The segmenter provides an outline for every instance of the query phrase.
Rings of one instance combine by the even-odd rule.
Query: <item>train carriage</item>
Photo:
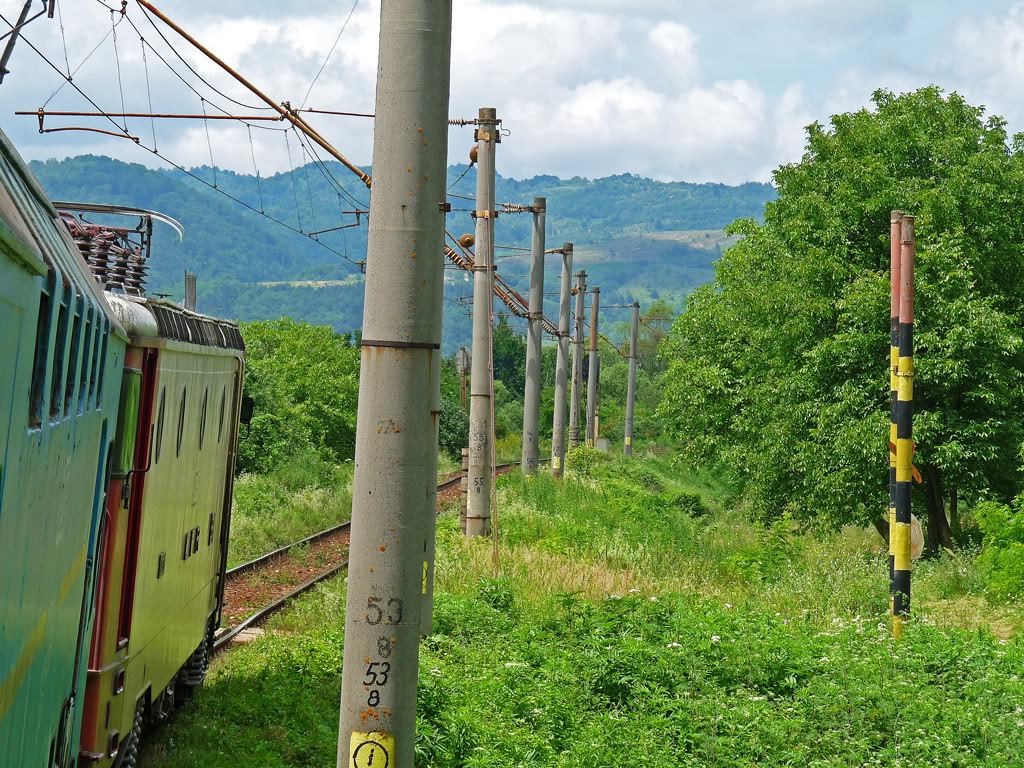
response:
[[[77,759],[85,662],[94,615],[91,598],[98,542],[103,532],[108,467],[116,428],[121,379],[127,338],[57,213],[6,137],[0,132],[0,398],[0,766],[68,766]]]
[[[213,634],[220,622],[244,364],[244,345],[236,324],[190,312],[173,304],[143,295],[145,260],[154,213],[120,207],[58,203],[81,252],[87,256],[96,277],[108,290],[106,299],[129,337],[125,368],[136,377],[124,379],[125,429],[131,431],[134,450],[115,448],[107,510],[108,523],[98,562],[97,618],[91,640],[80,765],[134,767],[142,725],[168,713],[176,700],[186,699],[205,676]],[[135,229],[90,223],[79,217],[82,212],[140,217]]]

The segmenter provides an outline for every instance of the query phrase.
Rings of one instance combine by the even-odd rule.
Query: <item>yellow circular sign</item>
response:
[[[368,740],[360,743],[353,749],[351,757],[351,768],[389,768],[390,762],[390,753],[384,745],[377,741]]]

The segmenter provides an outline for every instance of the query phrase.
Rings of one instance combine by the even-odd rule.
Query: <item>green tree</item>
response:
[[[439,420],[439,450],[446,450],[453,459],[461,459],[461,449],[468,445],[469,419],[467,409],[461,405],[461,389],[460,376],[457,371],[454,356],[442,360],[441,397],[441,410]]]
[[[307,444],[314,446],[326,460],[339,461],[353,456],[358,395],[359,349],[351,346],[351,337],[340,336],[330,328],[283,319],[241,324],[247,350],[246,391],[256,400],[251,439],[240,448],[240,469],[266,471],[274,466],[279,459],[300,450]]]
[[[887,500],[889,213],[896,208],[917,215],[915,438],[918,444],[915,462],[925,478],[913,496],[918,517],[927,517],[930,550],[952,544],[947,512],[960,498],[1010,500],[1020,489],[1021,474],[1013,458],[1024,437],[1024,136],[1008,141],[1003,120],[932,87],[899,96],[880,90],[873,95],[874,109],[833,116],[830,128],[811,124],[803,160],[773,173],[779,198],[768,205],[763,225],[739,220],[731,231],[745,237],[717,262],[714,282],[692,294],[663,351],[669,368],[659,414],[694,456],[723,458],[744,482],[756,512],[768,519],[785,512],[833,525],[848,523],[875,524],[884,535]]]
[[[493,360],[495,380],[503,382],[510,392],[510,397],[522,400],[525,388],[526,337],[517,333],[508,323],[508,315],[500,314],[493,333]]]

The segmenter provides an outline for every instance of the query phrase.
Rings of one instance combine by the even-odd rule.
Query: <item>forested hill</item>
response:
[[[86,155],[59,161],[31,162],[32,169],[52,199],[132,205],[160,211],[180,220],[187,233],[181,244],[169,228],[157,224],[150,288],[180,298],[183,269],[199,274],[199,310],[244,321],[286,315],[347,330],[362,324],[362,280],[357,268],[337,254],[357,262],[366,258],[366,224],[319,236],[335,253],[226,197],[221,190],[305,233],[355,222],[340,211],[367,208],[368,190],[338,163],[327,163],[326,173],[314,164],[265,178],[202,167],[190,171],[218,190],[179,171],[160,171],[99,156]],[[662,296],[678,306],[684,296],[711,277],[711,263],[721,251],[721,229],[736,218],[761,217],[766,202],[776,196],[771,185],[755,183],[740,185],[664,183],[627,174],[598,179],[539,177],[525,180],[498,177],[496,193],[499,202],[530,204],[536,196],[548,197],[548,247],[568,241],[576,242],[576,266],[589,270],[608,298],[645,300]],[[468,325],[454,299],[468,291],[449,273],[445,350],[456,347]],[[505,245],[528,245],[530,234],[529,214],[506,214],[499,220],[498,242]],[[472,230],[471,201],[455,197],[447,228],[457,235]],[[476,170],[462,165],[449,168],[451,193],[473,196]],[[526,272],[525,260],[513,258],[499,261],[501,272],[512,280]]]

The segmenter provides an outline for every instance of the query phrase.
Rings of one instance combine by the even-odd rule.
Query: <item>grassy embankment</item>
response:
[[[893,644],[888,633],[886,559],[875,533],[850,529],[823,539],[797,533],[785,521],[765,530],[746,522],[729,490],[713,478],[680,471],[665,458],[603,463],[577,462],[585,471],[560,485],[544,475],[526,482],[516,475],[501,479],[501,578],[493,580],[490,542],[462,540],[453,512],[439,518],[435,632],[422,644],[417,766],[440,766],[1006,766],[1020,764],[1024,753],[1024,644],[1019,635],[1024,619],[1017,607],[985,604],[971,559],[957,556],[916,565],[915,617],[902,644]],[[218,660],[197,700],[154,739],[149,766],[324,767],[335,763],[345,590],[342,580],[321,586],[269,625],[275,632]]]
[[[336,466],[309,456],[286,463],[270,474],[244,474],[236,480],[233,501],[232,524],[228,566],[231,567],[350,519],[353,465],[350,461]],[[438,466],[438,478],[461,471],[459,464],[442,451]]]

